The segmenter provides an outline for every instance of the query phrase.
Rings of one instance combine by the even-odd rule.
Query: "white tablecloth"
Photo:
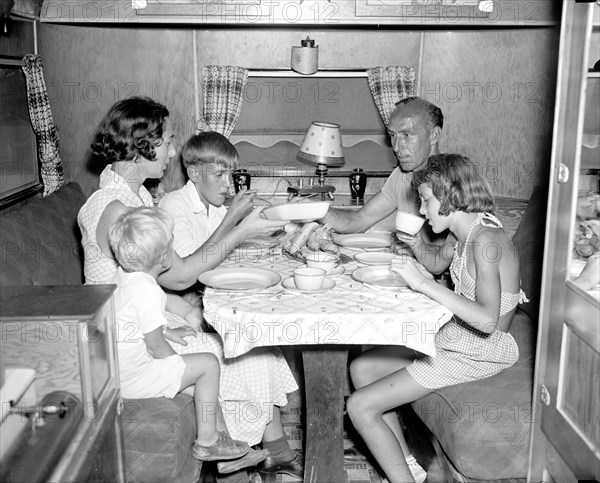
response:
[[[449,310],[426,296],[406,289],[394,290],[370,287],[353,280],[350,275],[354,269],[363,266],[354,261],[344,264],[345,273],[332,278],[336,284],[331,290],[314,294],[306,294],[284,289],[280,283],[272,287],[256,291],[240,292],[229,292],[207,288],[204,297],[204,317],[223,338],[225,357],[235,357],[245,353],[256,347],[290,345],[322,344],[401,345],[435,357],[434,339],[436,332],[453,316]],[[260,261],[234,253],[219,268],[248,267],[269,269],[281,275],[283,282],[301,263],[276,254]],[[344,253],[351,256],[358,252],[349,250]]]

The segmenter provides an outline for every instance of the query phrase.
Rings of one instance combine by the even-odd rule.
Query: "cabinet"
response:
[[[563,5],[551,173],[544,259],[543,279],[534,392],[536,404],[528,481],[576,482],[583,480],[600,480],[600,303],[597,296],[573,283],[571,269],[574,263],[573,241],[576,224],[577,197],[581,195],[579,184],[583,153],[588,149],[595,149],[596,169],[600,163],[598,143],[590,143],[590,136],[600,134],[600,122],[593,94],[597,89],[598,76],[591,68],[598,58],[591,55],[593,44],[592,35],[597,36],[600,5],[567,0]]]
[[[0,401],[3,408],[2,435],[2,481],[35,483],[41,481],[79,482],[124,481],[123,433],[120,420],[121,406],[115,344],[113,339],[114,311],[112,300],[113,285],[96,286],[44,286],[2,287],[0,302],[0,363],[3,371],[10,368],[27,368],[36,370],[33,390],[28,401],[16,405],[9,400]],[[61,408],[59,412],[49,413],[47,407]],[[11,434],[5,431],[10,424]]]
[[[41,22],[118,23],[219,24],[248,26],[269,24],[291,28],[299,26],[390,25],[404,26],[417,25],[456,25],[478,27],[555,25],[559,18],[559,3],[546,0],[494,0],[494,10],[488,14],[478,10],[478,0],[297,0],[290,1],[272,0],[147,0],[146,7],[134,10],[131,0],[95,0],[76,2],[69,0],[45,0],[41,10]]]

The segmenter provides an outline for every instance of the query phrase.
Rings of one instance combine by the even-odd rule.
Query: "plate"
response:
[[[281,281],[281,276],[273,271],[259,268],[222,268],[205,272],[198,277],[198,280],[206,286],[219,290],[236,291],[259,290],[273,286]]]
[[[363,252],[355,255],[354,258],[357,262],[367,265],[383,265],[390,264],[392,260],[397,256],[393,253],[373,252]]]
[[[302,290],[297,288],[293,277],[290,277],[282,281],[282,285],[285,289],[302,293],[308,294],[321,293],[327,291],[331,289],[335,286],[335,282],[329,278],[325,278],[323,285],[320,289],[312,290]]]
[[[373,286],[383,288],[400,288],[408,286],[405,281],[399,274],[391,272],[389,265],[378,266],[370,266],[356,269],[351,275],[354,280]]]
[[[273,221],[285,221],[287,220],[295,222],[308,222],[320,219],[326,214],[330,206],[329,202],[324,201],[320,202],[304,202],[300,201],[295,203],[289,203],[271,206],[262,210],[266,219]]]
[[[279,245],[279,240],[266,236],[262,237],[259,236],[247,239],[243,242],[237,245],[235,249],[235,253],[249,256],[261,256],[266,253],[266,251]]]
[[[333,240],[336,244],[347,248],[364,249],[384,249],[389,247],[393,241],[391,234],[385,233],[362,233],[358,234],[334,235]]]

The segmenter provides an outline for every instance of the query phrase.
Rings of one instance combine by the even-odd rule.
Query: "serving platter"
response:
[[[325,216],[330,206],[329,202],[324,201],[320,202],[305,202],[299,201],[299,202],[276,205],[263,209],[262,213],[267,220],[275,221],[309,222],[317,220]]]
[[[390,247],[393,241],[392,235],[389,233],[358,233],[360,234],[355,234],[333,235],[333,242],[346,248],[357,249],[384,249]]]
[[[281,281],[281,276],[275,272],[266,269],[256,268],[220,268],[205,272],[198,277],[199,282],[207,286],[218,290],[235,291],[244,291],[265,289],[274,285]]]

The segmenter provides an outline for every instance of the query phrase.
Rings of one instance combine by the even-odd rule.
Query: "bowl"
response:
[[[262,210],[262,212],[266,219],[273,221],[283,221],[287,220],[292,221],[298,221],[307,222],[317,220],[325,216],[329,208],[329,203],[325,201],[321,202],[304,202],[300,201],[295,203],[289,203],[271,206]]]
[[[425,221],[423,217],[418,216],[405,212],[398,211],[395,220],[395,224],[396,230],[409,235],[414,236],[419,232]]]
[[[319,268],[325,270],[328,275],[338,266],[340,262],[340,258],[334,254],[325,252],[318,251],[316,252],[311,252],[305,256],[306,262],[307,267],[312,268]]]
[[[294,270],[293,274],[296,287],[301,290],[318,290],[322,288],[326,274],[326,270],[319,268],[301,267]]]

